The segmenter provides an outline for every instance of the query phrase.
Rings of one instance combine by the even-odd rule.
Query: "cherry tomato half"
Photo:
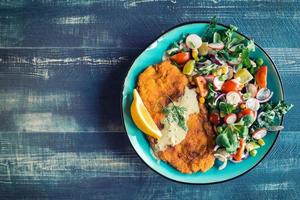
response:
[[[251,115],[254,119],[256,117],[256,113],[252,110],[248,108],[247,108],[243,110],[238,114],[238,118],[240,119],[245,116],[247,115]]]
[[[213,112],[209,115],[209,119],[212,124],[216,125],[220,124],[220,117],[218,113],[214,112]]]
[[[224,85],[223,83],[222,89],[221,89],[223,93],[227,93],[232,91],[236,91],[236,92],[240,90],[240,85],[238,81],[234,80],[227,80],[229,81],[225,81]]]
[[[171,55],[171,60],[176,62],[178,64],[185,64],[190,58],[190,53],[188,52],[181,52],[176,54],[172,56]]]

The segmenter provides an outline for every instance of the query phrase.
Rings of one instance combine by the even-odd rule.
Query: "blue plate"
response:
[[[136,84],[138,76],[142,72],[150,65],[162,62],[162,55],[174,41],[178,41],[183,34],[189,34],[194,33],[202,35],[208,27],[209,22],[193,22],[191,23],[183,24],[175,27],[163,34],[138,56],[129,70],[125,80],[122,95],[122,111],[125,128],[132,146],[143,161],[152,169],[163,176],[176,181],[185,183],[204,184],[214,183],[226,181],[242,175],[254,168],[268,153],[274,144],[277,138],[279,133],[270,133],[264,138],[266,145],[259,149],[256,157],[250,157],[239,164],[229,163],[224,170],[220,171],[215,166],[205,173],[184,174],[178,171],[168,164],[162,161],[158,161],[153,155],[148,141],[145,136],[135,125],[131,118],[130,111],[130,106],[133,99],[132,94]],[[256,44],[256,50],[252,55],[253,58],[263,58],[264,64],[268,66],[268,86],[274,93],[272,101],[277,102],[283,99],[283,91],[281,81],[277,70],[271,59],[262,48]],[[220,30],[228,28],[228,27],[220,24],[216,27]]]

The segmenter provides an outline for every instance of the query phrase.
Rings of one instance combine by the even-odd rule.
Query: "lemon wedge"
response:
[[[153,137],[158,139],[159,138],[162,136],[161,132],[156,125],[152,118],[150,114],[143,103],[141,98],[137,90],[135,88],[133,91],[133,101],[131,105],[131,116],[134,122],[139,129],[146,134]]]

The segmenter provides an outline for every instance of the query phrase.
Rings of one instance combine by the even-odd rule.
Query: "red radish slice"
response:
[[[234,59],[226,62],[228,63],[228,64],[232,66],[233,66],[237,65],[241,63],[241,59]]]
[[[264,103],[270,100],[272,97],[274,93],[272,91],[270,95],[268,98],[267,98],[263,100],[259,100],[260,103]]]
[[[215,77],[214,75],[207,75],[203,77],[207,80],[207,81],[212,83]]]
[[[258,100],[254,98],[249,98],[246,102],[246,107],[254,111],[258,111],[260,107],[260,104]]]
[[[193,49],[197,49],[202,45],[202,41],[201,37],[200,37],[196,34],[191,34],[187,36],[186,41],[187,42],[185,42],[188,48]]]
[[[246,88],[247,92],[251,93],[251,97],[253,97],[254,98],[257,94],[257,87],[253,84],[248,84]]]
[[[221,90],[222,87],[224,83],[225,82],[220,80],[220,76],[216,76],[213,81],[213,84],[216,90]]]
[[[224,118],[225,123],[227,124],[231,124],[235,123],[237,119],[237,115],[233,113],[229,113],[231,114],[226,115]]]
[[[267,129],[266,128],[263,128],[259,129],[253,132],[252,135],[253,138],[259,140],[257,139],[261,139],[266,136],[267,132]]]
[[[241,101],[242,103],[242,101],[241,97],[239,93],[234,91],[230,91],[232,92],[228,92],[226,95],[226,102],[235,106],[237,106]]]
[[[215,50],[222,50],[225,46],[223,42],[219,42],[221,43],[210,43],[209,42],[208,47]]]

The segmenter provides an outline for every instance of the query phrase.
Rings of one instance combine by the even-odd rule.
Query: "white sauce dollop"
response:
[[[157,151],[161,151],[165,150],[168,146],[175,146],[175,145],[180,143],[185,137],[187,133],[188,132],[183,129],[175,122],[167,123],[169,122],[166,119],[162,120],[162,125],[163,123],[164,127],[161,131],[162,135],[162,137],[157,140],[157,144],[155,146],[155,150]],[[185,107],[186,109],[185,116],[186,122],[187,124],[188,116],[191,114],[195,113],[199,113],[199,107],[197,98],[197,94],[195,90],[196,89],[189,89],[187,86],[185,89],[184,95],[179,98],[177,102],[173,102],[177,106]],[[171,102],[168,106],[172,104]]]

